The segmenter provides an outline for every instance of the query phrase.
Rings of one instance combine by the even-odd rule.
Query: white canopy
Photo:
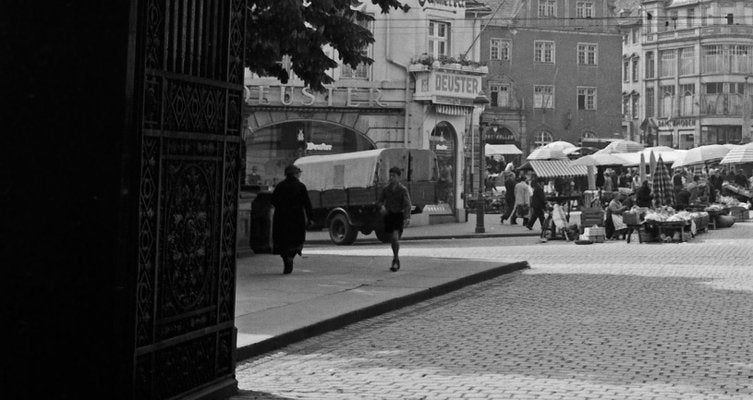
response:
[[[503,155],[507,154],[511,154],[515,155],[522,154],[522,151],[512,144],[485,144],[485,155],[501,154]]]

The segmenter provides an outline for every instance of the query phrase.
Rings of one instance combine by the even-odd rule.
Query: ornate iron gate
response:
[[[246,6],[244,0],[149,0],[137,2],[136,93],[141,96],[139,129],[140,139],[140,179],[136,291],[134,399],[168,399],[201,393],[215,393],[235,388],[234,369],[235,330],[234,326],[236,222],[241,150],[241,110],[243,99],[243,62]]]

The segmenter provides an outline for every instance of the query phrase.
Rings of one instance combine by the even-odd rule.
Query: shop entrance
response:
[[[444,121],[436,124],[430,135],[429,140],[430,149],[436,153],[439,172],[439,180],[438,201],[439,205],[443,205],[442,209],[448,214],[452,214],[455,207],[456,191],[455,178],[456,164],[457,158],[456,154],[457,148],[457,135],[455,129],[450,123]]]

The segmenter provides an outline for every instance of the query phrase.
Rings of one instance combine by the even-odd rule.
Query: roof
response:
[[[522,8],[524,0],[482,0],[491,10],[491,16],[492,20],[491,25],[502,26],[510,25],[513,19],[518,15]]]
[[[538,177],[543,178],[570,177],[583,176],[587,176],[587,166],[583,165],[571,165],[570,160],[529,160],[518,169],[524,169],[532,170]]]

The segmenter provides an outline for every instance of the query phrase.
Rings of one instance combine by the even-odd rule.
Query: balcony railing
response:
[[[652,32],[646,34],[646,41],[649,42],[678,39],[681,38],[691,38],[700,36],[704,38],[715,36],[725,36],[732,35],[753,36],[753,26],[747,25],[714,25],[712,26],[705,26],[679,29],[660,32]]]

